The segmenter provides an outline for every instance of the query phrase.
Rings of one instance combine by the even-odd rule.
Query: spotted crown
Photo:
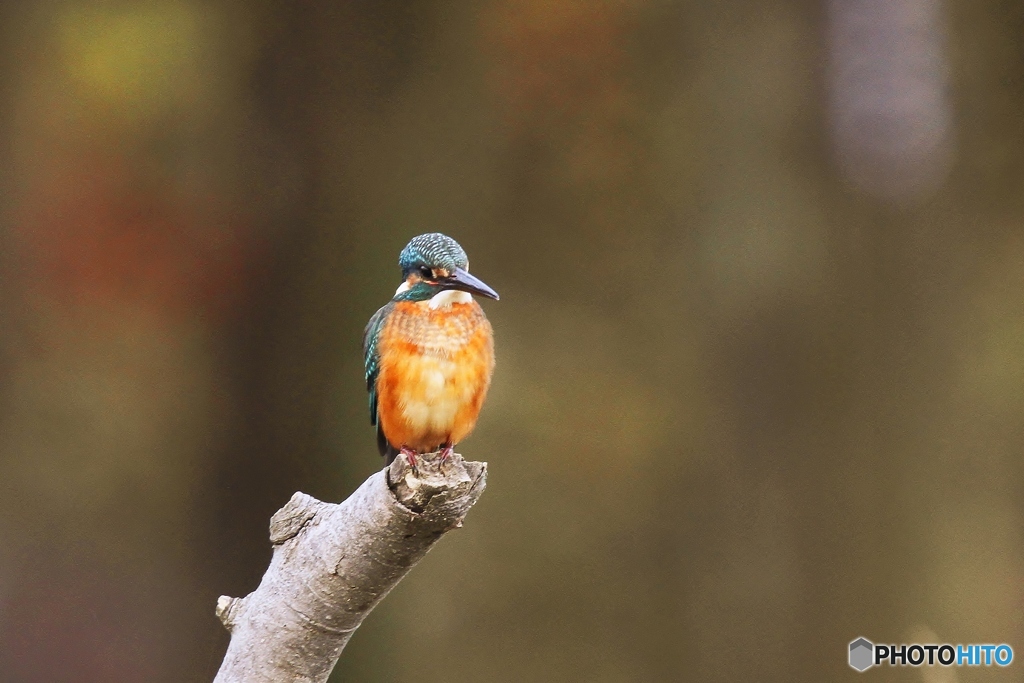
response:
[[[458,268],[468,271],[468,256],[459,244],[453,239],[441,233],[427,233],[413,238],[400,253],[399,263],[404,277],[414,270],[424,266],[430,268],[441,268],[450,272]]]

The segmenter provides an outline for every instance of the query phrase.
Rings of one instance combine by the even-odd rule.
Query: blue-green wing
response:
[[[379,453],[385,458],[386,465],[390,465],[399,451],[389,443],[383,432],[382,425],[378,418],[376,382],[380,371],[379,343],[381,333],[388,315],[394,304],[389,303],[377,311],[370,319],[364,331],[363,345],[364,355],[365,377],[369,396],[370,423],[376,426],[376,436]]]
[[[377,311],[370,319],[364,331],[363,343],[365,376],[366,383],[369,394],[369,407],[371,424],[377,425],[377,400],[376,381],[380,370],[379,347],[380,333],[392,304],[389,303]]]

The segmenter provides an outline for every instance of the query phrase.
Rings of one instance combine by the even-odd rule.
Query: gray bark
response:
[[[371,476],[342,504],[328,504],[298,492],[270,521],[273,558],[257,590],[243,598],[220,597],[215,612],[231,633],[231,641],[214,683],[325,682],[349,639],[367,615],[444,533],[459,526],[486,486],[486,463],[466,462],[456,453],[446,463],[420,458],[417,473],[412,472],[403,454],[388,468]]]

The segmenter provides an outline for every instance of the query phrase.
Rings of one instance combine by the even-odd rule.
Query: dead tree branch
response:
[[[459,526],[486,486],[486,463],[467,462],[456,453],[442,466],[438,460],[421,459],[415,475],[402,455],[388,468],[373,475],[341,504],[327,504],[299,492],[271,518],[272,561],[257,590],[243,598],[220,597],[215,612],[231,633],[230,644],[214,683],[276,683],[282,681],[309,683],[325,682],[348,641],[369,612],[395,586],[444,533]]]

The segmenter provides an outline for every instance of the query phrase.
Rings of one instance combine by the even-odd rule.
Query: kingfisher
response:
[[[494,367],[493,330],[474,295],[499,300],[497,292],[469,272],[469,260],[463,248],[453,239],[441,233],[428,233],[412,238],[398,258],[403,280],[391,301],[374,313],[365,328],[363,341],[365,376],[369,397],[370,421],[376,428],[378,449],[388,465],[403,452],[414,469],[420,454],[438,452],[443,462],[450,456],[455,445],[472,431],[486,396]]]

